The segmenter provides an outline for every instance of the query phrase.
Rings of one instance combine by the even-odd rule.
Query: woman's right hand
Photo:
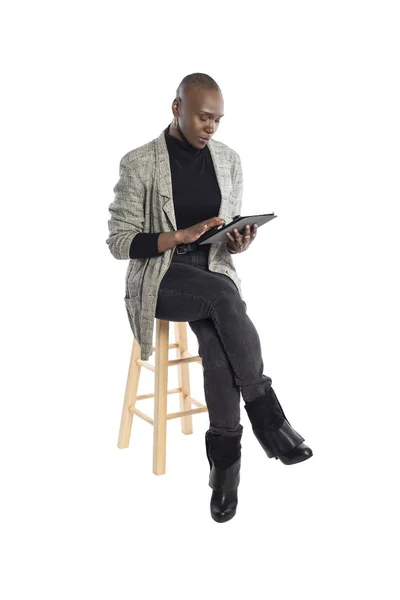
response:
[[[182,229],[177,231],[177,244],[186,244],[195,242],[199,238],[207,231],[209,231],[213,228],[217,228],[225,223],[224,219],[217,217],[213,217],[192,226],[188,228]]]

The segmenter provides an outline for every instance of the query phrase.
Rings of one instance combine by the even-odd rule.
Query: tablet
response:
[[[219,227],[215,227],[205,233],[196,241],[198,245],[217,242],[221,242],[229,240],[225,233],[229,232],[233,234],[233,230],[237,228],[239,232],[243,235],[246,223],[250,225],[250,227],[254,224],[258,224],[258,227],[277,217],[274,213],[245,216],[238,215],[230,222]]]

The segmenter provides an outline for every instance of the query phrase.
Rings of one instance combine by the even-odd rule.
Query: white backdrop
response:
[[[2,77],[2,311],[2,417],[1,421],[3,586],[5,598],[79,599],[152,598],[160,594],[178,599],[268,597],[325,600],[360,597],[398,598],[398,583],[393,574],[399,533],[395,485],[397,476],[399,376],[399,47],[397,3],[381,1],[200,3],[196,2],[46,2],[3,4],[1,21]],[[193,436],[181,436],[179,421],[168,422],[167,473],[158,477],[152,474],[152,427],[134,418],[130,449],[117,449],[117,438],[132,339],[123,300],[127,261],[115,261],[106,246],[108,213],[122,155],[158,136],[172,118],[171,104],[183,76],[198,71],[210,74],[222,88],[226,112],[215,138],[235,149],[242,158],[244,181],[243,214],[274,212],[279,217],[261,228],[250,250],[234,258],[248,308],[261,340],[265,369],[293,427],[303,435],[315,454],[310,460],[291,467],[267,458],[254,436],[243,407],[242,471],[237,516],[227,524],[215,524],[209,513],[208,465],[204,443],[208,415],[195,416]],[[192,365],[192,395],[204,399],[201,369]],[[142,392],[151,391],[151,374],[140,383]],[[197,352],[196,340],[188,327],[192,352]]]

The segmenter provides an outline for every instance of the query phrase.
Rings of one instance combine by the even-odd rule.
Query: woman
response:
[[[207,457],[210,465],[209,485],[213,489],[210,506],[212,518],[218,522],[228,521],[236,514],[241,458],[240,392],[255,435],[268,456],[278,458],[286,465],[298,463],[312,456],[312,450],[303,443],[305,439],[291,427],[271,386],[273,380],[264,374],[259,336],[247,313],[240,282],[230,255],[247,251],[257,236],[257,225],[248,224],[241,235],[236,229],[232,235],[228,233],[226,242],[198,245],[199,238],[209,229],[230,221],[241,212],[243,182],[240,157],[234,150],[212,138],[223,116],[224,107],[221,89],[209,75],[195,73],[185,77],[180,84],[172,104],[173,120],[158,138],[127,153],[120,162],[120,179],[114,188],[115,200],[109,207],[110,214],[108,246],[116,259],[130,259],[126,277],[125,302],[132,331],[141,348],[141,358],[146,361],[151,354],[155,318],[188,322],[197,338],[204,371],[204,388],[210,423],[205,436]]]

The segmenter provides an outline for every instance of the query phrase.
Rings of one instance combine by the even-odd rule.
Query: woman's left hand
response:
[[[250,233],[250,226],[247,224],[245,227],[243,236],[240,234],[236,228],[233,231],[233,237],[230,232],[225,233],[228,238],[227,247],[228,251],[235,253],[239,253],[247,250],[255,238],[257,233],[257,224],[253,224]]]

